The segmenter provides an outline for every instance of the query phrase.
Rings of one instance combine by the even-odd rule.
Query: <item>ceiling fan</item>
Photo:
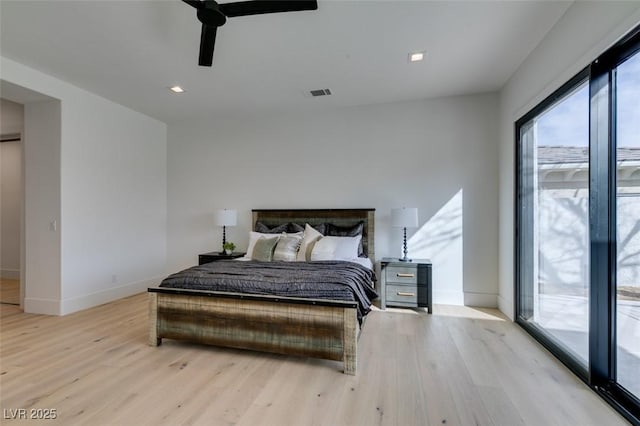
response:
[[[317,9],[317,0],[283,0],[279,1],[263,0],[244,1],[231,3],[219,4],[214,0],[182,0],[186,3],[197,9],[197,18],[202,24],[199,58],[199,66],[212,66],[215,41],[217,28],[225,24],[227,17],[232,17],[272,13],[287,12]]]

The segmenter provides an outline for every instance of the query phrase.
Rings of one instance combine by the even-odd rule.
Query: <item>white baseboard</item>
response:
[[[0,278],[9,279],[20,279],[20,270],[18,269],[0,269]]]
[[[467,306],[479,307],[494,308],[498,308],[497,294],[468,292],[464,292],[464,305]]]
[[[514,322],[514,309],[513,302],[506,299],[499,295],[498,298],[498,309],[510,319]]]
[[[37,314],[52,315],[60,315],[60,300],[51,299],[29,298],[25,298],[23,308],[25,313]]]
[[[165,276],[162,276],[125,285],[104,290],[74,298],[61,300],[61,316],[107,303],[119,299],[146,291],[148,287],[157,286]]]

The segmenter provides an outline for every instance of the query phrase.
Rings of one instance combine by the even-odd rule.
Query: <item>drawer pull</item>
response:
[[[397,294],[399,296],[406,296],[410,297],[415,296],[415,293],[408,292],[404,292],[398,291]]]
[[[415,274],[409,273],[397,273],[397,277],[406,278],[411,278],[415,277]]]

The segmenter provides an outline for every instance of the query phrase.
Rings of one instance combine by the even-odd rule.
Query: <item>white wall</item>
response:
[[[500,93],[500,161],[499,184],[500,199],[499,254],[499,308],[506,314],[513,318],[514,308],[514,148],[514,125],[515,121],[587,65],[640,21],[640,2],[575,2],[547,35],[540,44],[527,58],[505,86]]]
[[[411,257],[431,256],[434,263],[435,302],[454,302],[489,306],[497,304],[497,95],[478,95],[333,110],[328,112],[256,118],[216,119],[204,122],[170,124],[168,135],[168,273],[196,264],[198,253],[219,249],[222,231],[214,226],[213,211],[227,206],[239,210],[238,227],[228,229],[227,237],[242,249],[246,248],[252,208],[335,208],[376,207],[376,258],[400,255],[401,231],[389,227],[390,208],[401,206],[419,207],[420,223],[424,225],[410,245]],[[433,232],[435,222],[448,224],[452,232],[448,234]]]
[[[145,290],[149,285],[157,285],[163,276],[166,259],[166,125],[113,103],[93,96],[75,98],[73,103],[62,102],[63,129],[62,160],[62,208],[63,312],[71,312]]]
[[[18,279],[20,275],[20,230],[22,210],[22,141],[0,143],[0,277]],[[23,106],[0,98],[0,134],[23,134]]]
[[[1,58],[2,79],[11,83],[59,100],[59,140],[58,153],[53,152],[45,167],[58,170],[59,194],[47,194],[46,208],[53,209],[47,217],[30,218],[29,197],[27,192],[26,218],[27,264],[25,311],[64,314],[146,290],[147,286],[157,284],[164,274],[166,258],[166,128],[165,124],[6,58]],[[45,267],[30,262],[42,261],[46,264],[46,257],[35,259],[28,249],[38,246],[31,238],[47,239],[52,234],[59,235],[60,258],[57,263],[60,273],[59,283],[36,284],[32,278],[46,271]],[[37,143],[38,115],[48,102],[25,104],[25,173],[28,192],[30,173],[36,173],[27,145]],[[50,230],[55,219],[57,227],[56,231]],[[54,210],[58,202],[58,215]]]
[[[61,159],[60,155],[61,137],[61,108],[59,100],[52,100],[47,102],[25,103],[25,131],[24,135],[25,183],[24,189],[25,205],[25,242],[23,252],[25,256],[23,274],[24,280],[24,299],[23,308],[26,312],[48,314],[60,314],[62,273],[61,254],[61,188],[60,171]]]

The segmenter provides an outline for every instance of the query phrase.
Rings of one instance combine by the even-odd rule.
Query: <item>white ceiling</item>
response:
[[[218,31],[213,68],[197,66],[200,27],[194,9],[179,0],[130,1],[1,1],[0,5],[0,54],[166,122],[188,119],[203,119],[221,115],[280,113],[340,106],[360,105],[494,91],[499,90],[572,3],[559,1],[340,1],[319,0],[319,10],[232,18]],[[427,57],[423,63],[409,64],[407,58],[408,52],[426,49]],[[305,97],[305,91],[329,87],[334,94],[329,97],[315,98]],[[183,86],[187,92],[176,96],[166,89],[175,84]]]

